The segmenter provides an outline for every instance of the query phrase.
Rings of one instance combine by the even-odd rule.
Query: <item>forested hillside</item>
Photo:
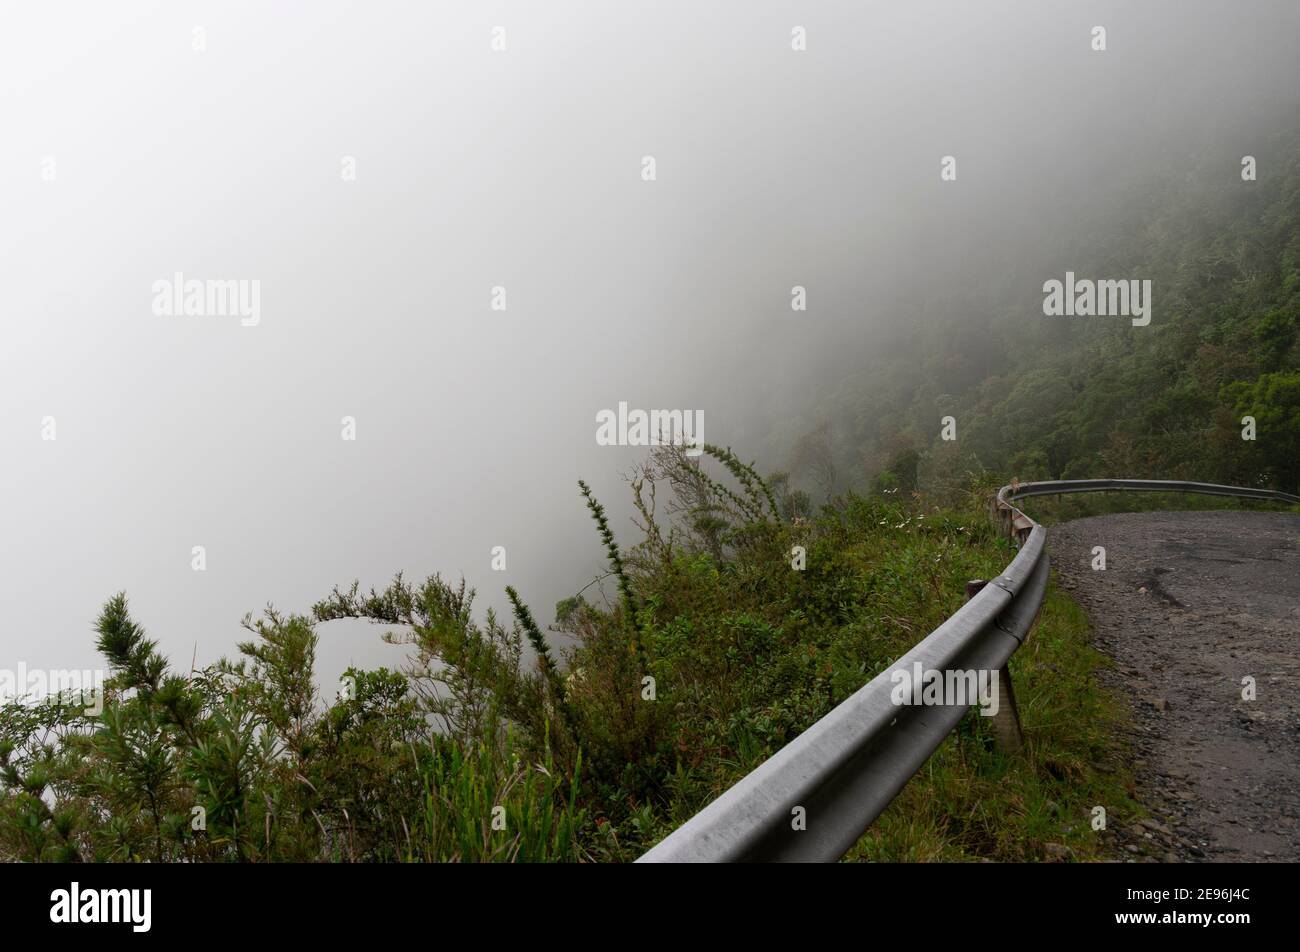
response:
[[[980,469],[1020,479],[1118,476],[1188,478],[1296,490],[1300,474],[1300,139],[1289,131],[1272,135],[1261,145],[1258,181],[1242,181],[1239,160],[1219,147],[1178,159],[1186,170],[1131,183],[1104,221],[1055,223],[1059,239],[1029,262],[1017,261],[974,284],[963,283],[929,306],[891,347],[863,355],[854,373],[827,385],[808,418],[819,423],[792,441],[795,476],[811,487],[841,489],[873,478],[879,486],[943,491]],[[1152,280],[1153,313],[1149,326],[1137,327],[1124,317],[1046,317],[1042,310],[1042,282],[1062,278],[1067,269],[1089,278]],[[957,440],[940,439],[940,419],[951,414],[957,421]],[[1243,441],[1241,419],[1248,414],[1256,419],[1257,440]]]

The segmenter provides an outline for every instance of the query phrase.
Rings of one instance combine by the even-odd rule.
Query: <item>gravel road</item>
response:
[[[1049,529],[1048,546],[1059,583],[1085,608],[1094,626],[1095,645],[1117,663],[1104,679],[1126,692],[1133,704],[1133,743],[1138,798],[1156,819],[1119,835],[1126,851],[1166,861],[1300,861],[1300,514],[1214,511],[1121,514],[1082,519]],[[1093,547],[1105,547],[1106,570],[1093,570]],[[1243,678],[1254,678],[1256,699],[1243,700]]]

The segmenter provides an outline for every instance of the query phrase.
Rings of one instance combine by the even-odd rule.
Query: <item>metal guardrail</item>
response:
[[[640,858],[637,862],[834,861],[842,857],[934,752],[970,705],[896,705],[891,699],[896,671],[912,672],[919,662],[922,671],[998,671],[1003,689],[1002,709],[1015,717],[1005,663],[1026,638],[1039,612],[1048,580],[1049,562],[1045,548],[1046,530],[1011,503],[1020,497],[1114,490],[1166,491],[1242,497],[1300,504],[1300,497],[1277,491],[1178,481],[1102,479],[1013,483],[1000,489],[993,503],[993,514],[1020,543],[1018,555],[1000,576],[987,583],[972,583],[967,594],[978,588],[968,602],[918,644]]]

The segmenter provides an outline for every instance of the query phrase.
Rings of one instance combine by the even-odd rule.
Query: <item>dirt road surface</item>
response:
[[[1300,514],[1214,511],[1121,514],[1082,519],[1049,529],[1048,546],[1059,583],[1082,604],[1093,622],[1095,645],[1117,662],[1105,680],[1128,694],[1134,705],[1134,764],[1139,798],[1155,818],[1122,837],[1129,852],[1168,861],[1300,861]],[[1094,546],[1105,547],[1106,570],[1093,570]],[[1243,678],[1254,678],[1255,700],[1243,700]]]

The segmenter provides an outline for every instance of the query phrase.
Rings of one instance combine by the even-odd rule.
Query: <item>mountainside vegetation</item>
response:
[[[974,471],[1029,479],[1114,477],[1192,479],[1296,491],[1300,484],[1300,139],[1292,125],[1260,142],[1261,166],[1258,181],[1242,181],[1236,157],[1211,148],[1186,160],[1186,175],[1165,175],[1136,182],[1102,223],[1060,223],[1058,241],[975,286],[966,281],[940,282],[948,290],[916,314],[908,332],[855,360],[853,372],[820,388],[821,398],[804,416],[815,424],[781,439],[793,446],[791,467],[803,484],[826,491],[866,483],[943,495]],[[1151,279],[1153,307],[1150,325],[1134,326],[1124,317],[1046,317],[1040,285],[1069,271],[1084,279]],[[942,440],[940,419],[950,415],[956,420],[956,440]],[[1243,440],[1244,416],[1255,419],[1255,439]]]
[[[860,687],[962,604],[965,580],[993,577],[1014,553],[986,519],[984,487],[972,490],[967,506],[943,510],[897,494],[844,498],[813,515],[783,480],[765,481],[727,450],[709,447],[721,470],[713,475],[676,447],[657,450],[632,481],[643,538],[622,550],[598,501],[582,488],[609,559],[612,587],[605,602],[583,593],[559,605],[557,627],[577,638],[575,649],[558,658],[517,593],[511,622],[471,614],[473,593],[434,576],[415,586],[398,577],[383,590],[337,589],[304,616],[269,611],[254,622],[238,659],[187,672],[174,671],[131,615],[122,594],[109,599],[97,624],[98,646],[113,671],[98,717],[80,696],[35,706],[10,703],[0,714],[0,856],[27,861],[496,861],[633,859]],[[1083,616],[1054,594],[1032,647],[1014,660],[1030,747],[1024,758],[996,755],[985,719],[970,714],[905,797],[878,822],[853,855],[873,859],[1042,858],[1043,830],[1082,859],[1103,853],[1105,841],[1090,831],[1087,811],[1102,801],[1119,817],[1131,809],[1112,734],[1122,714],[1088,677],[1101,660],[1088,646]],[[370,618],[412,648],[409,671],[349,671],[335,698],[317,698],[312,675],[317,626],[339,618]],[[790,554],[796,544],[806,549],[806,566],[796,570]]]

